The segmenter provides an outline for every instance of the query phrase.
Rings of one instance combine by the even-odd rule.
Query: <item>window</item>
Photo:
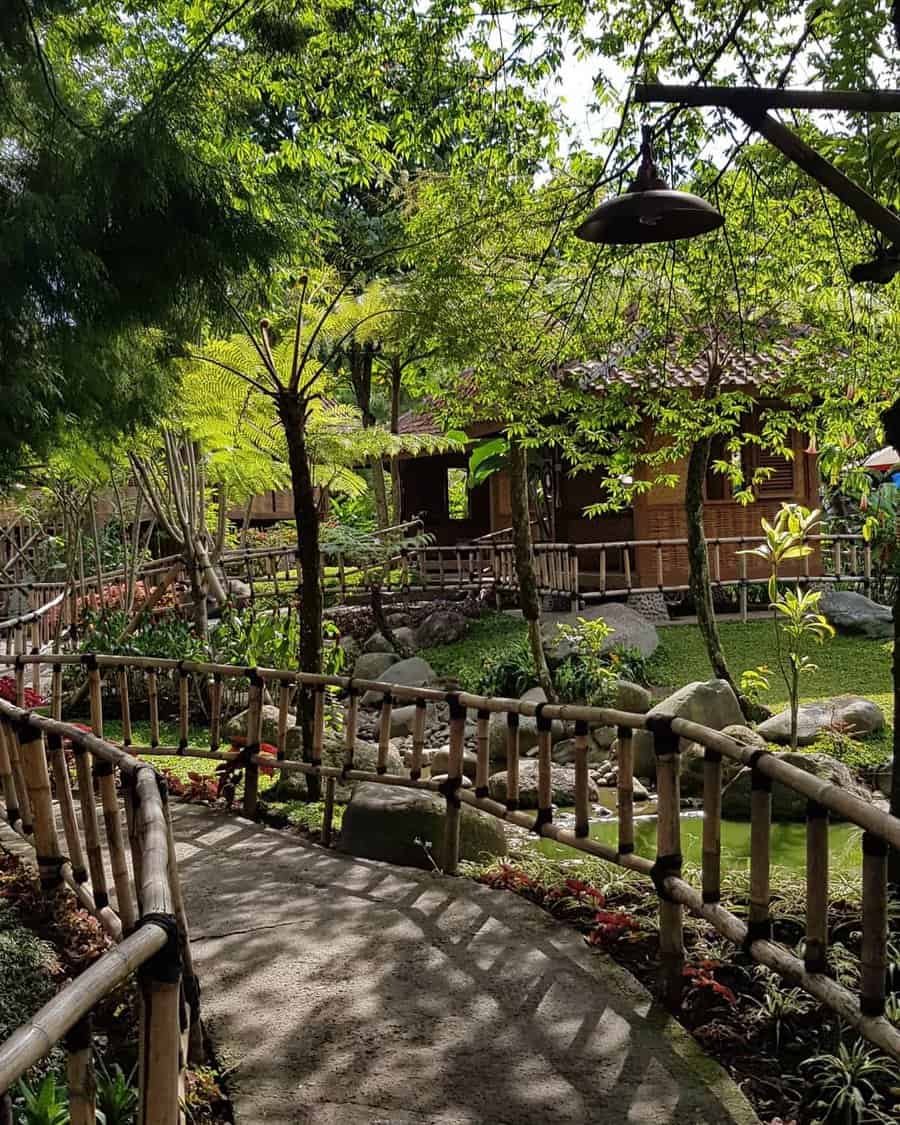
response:
[[[448,514],[450,520],[466,520],[470,518],[468,479],[468,470],[464,468],[447,468],[447,484]]]
[[[793,495],[795,484],[795,465],[793,460],[777,453],[771,453],[764,449],[756,449],[755,468],[767,470],[765,478],[760,480],[757,486],[757,491],[760,496],[781,497]]]

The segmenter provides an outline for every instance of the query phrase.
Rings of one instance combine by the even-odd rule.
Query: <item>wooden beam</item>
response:
[[[669,103],[695,107],[718,107],[730,109],[742,116],[744,112],[763,113],[770,109],[825,110],[851,112],[900,112],[900,90],[872,90],[866,91],[848,90],[826,91],[810,89],[668,85],[657,83],[644,83],[635,85],[633,99],[637,103]]]

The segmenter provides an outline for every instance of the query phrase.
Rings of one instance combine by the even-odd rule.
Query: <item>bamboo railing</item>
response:
[[[8,822],[35,847],[42,888],[50,896],[66,885],[82,906],[96,916],[115,944],[0,1045],[0,1120],[12,1120],[10,1087],[59,1042],[65,1041],[72,1125],[93,1125],[96,1119],[91,1013],[99,1002],[135,974],[140,984],[139,1115],[140,1125],[173,1125],[183,1121],[184,1071],[188,1055],[198,1050],[200,1032],[198,1000],[165,790],[155,769],[102,738],[102,699],[98,668],[87,663],[94,734],[0,700],[0,778]],[[59,713],[61,666],[53,669],[55,715]],[[75,758],[77,783],[72,787],[66,754]],[[95,786],[99,789],[99,816]]]
[[[900,1059],[900,1032],[884,1017],[887,925],[887,849],[900,847],[900,820],[765,751],[742,745],[724,734],[682,718],[671,719],[576,705],[539,703],[282,670],[133,657],[24,656],[23,661],[52,666],[55,685],[60,683],[63,666],[82,665],[89,685],[94,731],[102,732],[104,681],[107,692],[118,691],[123,725],[122,751],[92,736],[82,736],[82,748],[121,769],[150,772],[127,755],[179,755],[228,763],[246,771],[242,810],[250,818],[257,813],[259,768],[319,776],[325,783],[324,843],[331,840],[334,787],[338,782],[359,781],[436,791],[446,800],[443,872],[453,875],[458,870],[460,813],[464,804],[647,877],[658,896],[663,991],[672,1005],[678,1004],[685,956],[682,926],[684,908],[708,922],[720,934],[839,1014],[842,1020],[896,1059]],[[802,957],[774,940],[769,910],[771,783],[786,785],[807,799],[807,874],[806,941]],[[827,821],[833,814],[862,828],[862,984],[858,996],[827,975],[828,856]],[[752,769],[750,907],[746,920],[720,904],[722,760],[726,758]],[[591,839],[587,734],[591,723],[618,728],[618,839],[615,847]],[[151,695],[151,745],[134,745],[129,717],[127,669],[178,677],[178,746],[159,746],[159,716]],[[702,874],[697,888],[683,878],[680,839],[680,753],[683,740],[704,746]],[[652,734],[657,760],[657,846],[655,860],[635,854],[632,735],[638,729]],[[552,803],[551,721],[575,724],[575,824],[572,828],[555,823]],[[446,780],[422,777],[426,706],[441,701],[450,710],[450,751]],[[222,683],[230,679],[249,683],[247,744],[236,750],[221,749]],[[535,717],[538,731],[538,812],[519,808],[519,720]],[[376,769],[360,770],[354,762],[360,696],[370,690],[382,699]],[[399,702],[416,704],[411,766],[400,774],[387,773],[391,709]],[[19,766],[25,754],[39,758],[37,741],[30,733],[23,744],[7,737],[7,756],[0,755],[0,768],[9,816],[24,818]],[[314,693],[314,737],[307,761],[286,759],[285,748],[290,709],[301,693]],[[507,800],[494,800],[487,793],[490,715],[504,714],[507,732]],[[341,764],[322,764],[326,692],[344,701],[344,738]],[[208,749],[191,746],[190,679],[209,699]],[[462,768],[466,720],[471,713],[476,719],[478,762],[475,788],[464,788]],[[260,752],[263,698],[278,699],[277,756]],[[47,786],[30,784],[26,775],[24,797],[47,808]],[[90,862],[97,835],[87,817],[85,846],[92,881],[97,865]],[[73,729],[33,716],[36,729],[54,734]],[[102,790],[104,818],[113,814],[112,788]],[[116,893],[124,889],[124,872],[112,865]],[[94,904],[105,903],[105,887],[94,884]],[[4,1049],[0,1047],[0,1088],[10,1072],[3,1069]],[[23,722],[22,712],[6,707],[1,712]],[[61,806],[67,803],[64,785],[56,791]],[[114,850],[116,837],[107,824],[107,837]],[[54,709],[62,695],[54,689]],[[32,824],[39,823],[32,803]]]

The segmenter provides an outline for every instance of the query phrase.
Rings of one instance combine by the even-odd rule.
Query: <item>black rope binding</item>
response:
[[[762,920],[748,921],[747,926],[747,933],[742,946],[744,952],[750,955],[753,943],[759,940],[772,940],[773,933],[771,917]]]
[[[753,766],[751,776],[751,791],[771,792],[772,788],[772,779],[761,772],[758,768]]]
[[[683,858],[681,852],[664,855],[658,855],[650,871],[650,876],[657,894],[660,899],[671,902],[674,900],[666,888],[665,881],[671,875],[680,876],[682,868]]]
[[[653,736],[654,751],[657,757],[676,754],[680,753],[680,741],[678,736],[673,732],[672,727],[673,718],[665,715],[650,716],[646,720],[646,729],[650,731]]]
[[[538,732],[548,732],[552,730],[552,723],[551,719],[542,713],[546,705],[545,701],[537,704],[535,715],[536,721],[536,727]]]
[[[96,909],[99,910],[106,908],[109,904],[109,897],[106,891],[96,891],[93,896]]]
[[[722,753],[709,747],[704,747],[704,761],[714,764],[719,764],[722,760]]]
[[[58,887],[62,882],[62,869],[67,861],[67,857],[62,855],[47,856],[38,854],[35,858],[38,866],[41,888],[48,891]]]
[[[95,759],[92,770],[94,778],[100,778],[110,776],[113,772],[113,768],[112,763],[101,759]]]
[[[457,778],[452,778],[448,776],[438,787],[438,792],[447,799],[447,803],[455,808],[461,808],[461,801],[458,791],[461,785],[461,779]]]
[[[81,655],[81,663],[83,667],[89,671],[97,670],[98,666],[97,657],[95,653],[85,653]]]
[[[92,1045],[93,1030],[92,1023],[92,1015],[88,1013],[74,1024],[66,1033],[64,1037],[65,1046],[68,1052],[74,1053],[90,1049]]]
[[[182,957],[180,936],[176,918],[173,914],[150,913],[143,916],[139,923],[140,927],[150,924],[157,925],[165,931],[167,938],[166,944],[138,970],[139,979],[166,983],[176,983],[180,979],[182,968]]]
[[[548,808],[538,809],[535,820],[530,830],[538,835],[541,835],[541,827],[546,824],[552,823],[553,818],[552,811],[552,807]]]

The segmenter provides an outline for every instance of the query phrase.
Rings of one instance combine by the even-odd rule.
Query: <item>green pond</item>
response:
[[[770,839],[771,864],[801,873],[805,873],[805,823],[773,823]],[[862,829],[850,824],[832,824],[829,829],[830,872],[832,877],[848,874],[860,874]],[[750,857],[750,823],[742,821],[723,821],[721,827],[721,849],[723,870],[748,870]],[[686,863],[699,866],[701,862],[703,818],[701,813],[685,813],[681,819],[682,853]],[[644,816],[635,819],[635,849],[638,854],[651,859],[656,856],[656,816]],[[601,844],[616,847],[618,824],[615,818],[592,822],[590,836]],[[534,840],[529,846],[553,858],[576,858],[581,854],[577,850],[548,839]]]

